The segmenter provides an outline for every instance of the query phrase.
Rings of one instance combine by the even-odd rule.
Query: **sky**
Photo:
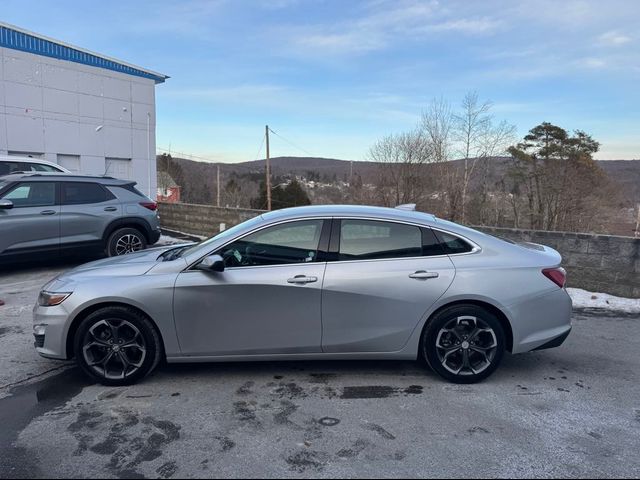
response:
[[[233,162],[264,158],[263,136],[265,123],[281,136],[272,136],[271,156],[318,156],[364,161],[373,142],[387,135],[412,129],[431,100],[444,99],[456,107],[467,92],[476,91],[482,100],[491,101],[494,118],[514,124],[520,137],[545,120],[567,129],[586,131],[602,144],[596,159],[639,159],[640,151],[640,0],[539,0],[535,1],[493,0],[476,1],[416,0],[178,0],[135,1],[1,0],[0,20],[171,76],[156,88],[158,149],[186,153],[214,161]]]

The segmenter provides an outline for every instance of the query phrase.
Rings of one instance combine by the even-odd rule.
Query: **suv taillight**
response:
[[[146,208],[152,211],[156,211],[157,209],[157,203],[155,202],[140,202],[139,204],[145,208]]]
[[[557,268],[546,268],[542,270],[543,275],[544,275],[552,281],[561,288],[563,288],[565,284],[566,280],[566,272],[564,268],[559,267]]]

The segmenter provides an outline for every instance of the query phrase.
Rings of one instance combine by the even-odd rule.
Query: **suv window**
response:
[[[473,247],[469,243],[462,239],[458,237],[451,234],[439,231],[436,231],[435,233],[447,254],[453,254],[466,253],[472,251]]]
[[[63,183],[61,191],[61,203],[64,205],[87,204],[100,203],[114,198],[112,194],[107,192],[101,185],[93,183],[74,183]]]
[[[397,223],[365,220],[350,220],[346,219],[341,221],[339,254],[338,259],[343,261],[348,260],[377,259],[422,256],[422,233],[419,227]]]
[[[15,207],[23,207],[50,206],[55,205],[55,184],[50,182],[22,182],[1,197],[3,199],[12,201]]]
[[[15,161],[0,161],[0,175],[8,175],[16,171],[20,171],[21,169],[20,163]]]
[[[25,163],[27,162],[21,164],[21,170],[27,172],[31,171],[40,172],[62,172],[62,170],[49,165],[33,163]]]
[[[269,227],[244,237],[222,248],[218,253],[223,257],[226,267],[272,265],[313,262],[317,260],[319,242],[324,220],[303,220]]]

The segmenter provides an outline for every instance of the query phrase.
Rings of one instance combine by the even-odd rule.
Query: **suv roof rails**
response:
[[[60,177],[83,178],[90,178],[95,179],[97,178],[111,180],[119,180],[114,177],[101,175],[83,175],[71,173],[61,172],[48,172],[44,174],[39,172],[12,172],[12,174],[19,174],[24,173],[31,177],[49,177],[53,178]]]

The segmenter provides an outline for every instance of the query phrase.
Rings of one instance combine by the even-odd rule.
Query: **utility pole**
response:
[[[217,168],[217,207],[220,207],[220,166],[218,163]]]
[[[265,126],[266,142],[266,182],[267,204],[267,210],[271,211],[272,207],[271,196],[271,190],[270,167],[270,161],[269,138],[269,129],[268,125]]]
[[[640,202],[637,206],[637,217],[634,235],[635,237],[639,237],[640,235]]]

